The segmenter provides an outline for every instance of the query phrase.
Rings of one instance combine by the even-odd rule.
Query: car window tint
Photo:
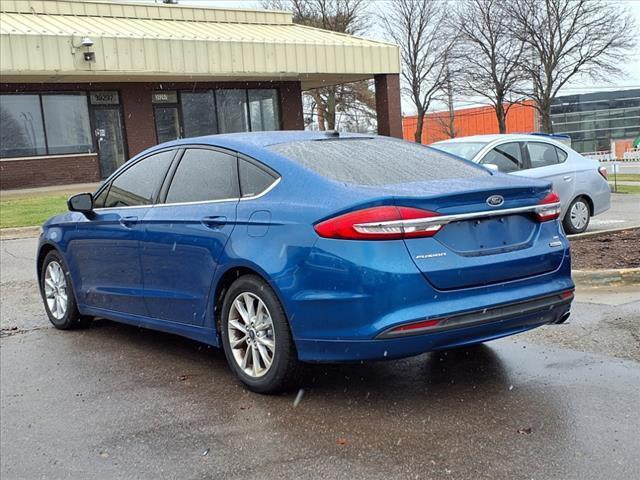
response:
[[[456,178],[471,178],[492,174],[468,161],[459,159],[439,150],[411,142],[382,138],[348,138],[293,142],[271,145],[269,149],[292,160],[325,177],[336,181],[361,185],[374,186]]]
[[[109,190],[108,186],[102,190],[98,195],[94,197],[94,208],[100,208],[104,207],[107,194]]]
[[[239,161],[239,170],[241,191],[243,197],[256,195],[267,189],[277,178],[263,169],[245,160],[241,159]]]
[[[531,164],[531,168],[535,168],[557,164],[558,162],[557,148],[553,145],[539,142],[529,142],[527,145]]]
[[[165,176],[174,156],[174,151],[169,150],[149,156],[129,167],[113,181],[109,190],[105,203],[105,208],[142,205],[147,205],[153,203],[154,197],[160,186]]]
[[[524,168],[520,144],[517,142],[511,142],[496,146],[485,155],[481,162],[483,164],[493,164],[497,166],[499,171],[507,173],[523,169]]]
[[[567,159],[568,155],[565,151],[557,147],[556,148],[556,152],[558,156],[558,159],[559,163],[562,163]]]
[[[188,149],[184,154],[176,171],[167,194],[166,203],[175,203],[205,201],[238,198],[239,194],[237,182],[236,158],[231,155],[206,149]]]

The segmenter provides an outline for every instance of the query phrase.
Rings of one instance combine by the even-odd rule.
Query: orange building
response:
[[[484,134],[492,134],[499,133],[497,120],[494,109],[490,106],[473,108],[455,109],[454,115],[453,129],[456,137]],[[508,111],[506,124],[508,133],[528,133],[537,131],[536,120],[536,112],[530,101],[525,103],[512,105]],[[449,126],[449,111],[442,111],[426,114],[423,128],[422,143],[427,144],[451,138]],[[403,139],[414,141],[417,121],[417,116],[403,116]]]

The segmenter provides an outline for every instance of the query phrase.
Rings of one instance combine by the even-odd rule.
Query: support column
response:
[[[380,135],[401,138],[403,137],[402,127],[401,106],[400,83],[399,74],[380,74],[374,76],[375,82],[376,110],[378,129],[378,134]]]
[[[133,156],[157,143],[154,115],[152,101],[152,88],[148,84],[138,83],[126,83],[120,87],[126,138],[128,148],[129,158]]]
[[[279,87],[280,102],[280,107],[281,125],[283,130],[304,130],[304,124],[301,86],[300,82],[288,82]]]

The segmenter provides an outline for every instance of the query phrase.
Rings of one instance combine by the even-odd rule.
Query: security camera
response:
[[[84,47],[92,47],[94,44],[93,40],[89,37],[84,37],[81,42],[81,45]]]

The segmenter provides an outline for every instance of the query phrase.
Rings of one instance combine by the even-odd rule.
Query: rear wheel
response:
[[[46,312],[51,323],[57,328],[63,330],[84,327],[90,323],[91,318],[80,315],[75,300],[73,289],[66,265],[61,255],[56,251],[51,251],[46,256],[43,263],[40,278],[40,288],[43,299]]]
[[[221,335],[224,352],[230,367],[234,373],[250,390],[260,393],[274,393],[290,387],[296,379],[299,368],[296,351],[284,311],[277,297],[268,284],[256,275],[247,275],[239,278],[232,284],[225,296],[222,312]]]
[[[576,234],[584,232],[588,227],[590,220],[590,208],[587,200],[583,197],[578,197],[570,204],[566,214],[565,215],[563,222],[564,229],[567,234]]]

